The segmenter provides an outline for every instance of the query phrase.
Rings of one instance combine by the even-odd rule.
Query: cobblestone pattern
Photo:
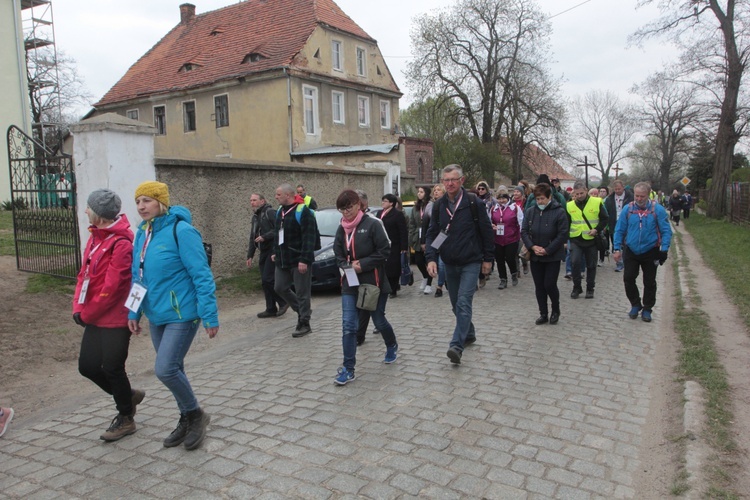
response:
[[[445,354],[454,324],[447,293],[442,299],[423,295],[415,285],[388,302],[388,316],[395,326],[400,346],[398,361],[390,366],[381,363],[385,350],[380,337],[372,334],[358,352],[357,379],[342,388],[331,383],[341,360],[339,299],[316,300],[311,336],[292,340],[295,318],[289,315],[229,349],[187,360],[188,374],[204,409],[212,415],[208,436],[199,451],[162,447],[162,440],[174,427],[178,417],[172,395],[152,376],[138,381],[149,392],[136,417],[138,433],[111,444],[98,440],[113,415],[113,403],[100,396],[78,406],[52,409],[44,420],[25,424],[18,418],[1,442],[0,492],[11,498],[135,497],[264,498],[420,497],[439,498],[627,498],[635,496],[633,478],[639,464],[640,431],[647,413],[661,308],[658,302],[652,324],[630,320],[620,275],[610,266],[599,268],[595,300],[569,299],[572,284],[560,278],[562,313],[559,325],[534,326],[537,310],[530,273],[517,286],[498,291],[496,274],[474,300],[478,342],[466,349],[461,366],[451,365]],[[225,323],[221,328],[238,328],[255,317]]]

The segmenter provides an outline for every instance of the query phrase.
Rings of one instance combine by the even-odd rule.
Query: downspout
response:
[[[13,14],[16,44],[16,54],[19,76],[19,82],[23,98],[21,102],[27,104],[29,96],[26,92],[28,89],[28,84],[24,85],[26,79],[24,77],[25,73],[25,69],[21,62],[22,47],[21,47],[20,42],[22,37],[19,38],[19,31],[18,20],[20,15],[20,11],[18,8],[18,0],[13,0]],[[22,105],[23,125],[23,129],[24,133],[29,133],[30,131],[28,120],[29,120],[28,111],[28,105]]]
[[[292,110],[291,80],[291,75],[288,73],[286,68],[283,68],[283,74],[285,74],[287,78],[287,86],[288,100],[287,104],[288,108],[288,124],[289,146],[290,156],[294,152],[293,141],[293,134],[292,119],[293,115]]]

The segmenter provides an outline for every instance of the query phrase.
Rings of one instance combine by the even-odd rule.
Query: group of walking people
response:
[[[649,321],[656,298],[656,268],[666,260],[672,234],[665,208],[649,198],[650,185],[637,183],[631,200],[620,182],[605,199],[590,195],[582,183],[575,184],[570,202],[545,175],[532,187],[521,186],[494,196],[484,181],[470,191],[463,187],[465,177],[459,164],[443,168],[441,183],[429,190],[420,186],[408,225],[395,195],[384,194],[379,213],[370,212],[365,192],[346,189],[335,200],[342,217],[332,246],[341,275],[342,339],[343,362],[334,377],[334,384],[345,385],[355,379],[357,346],[362,344],[370,318],[384,340],[384,364],[396,362],[399,347],[393,326],[386,317],[387,299],[395,297],[400,284],[394,270],[410,247],[423,278],[420,288],[428,295],[436,279],[435,296],[440,296],[446,285],[456,322],[446,355],[452,364],[460,365],[465,348],[478,340],[472,316],[473,296],[497,266],[500,290],[518,284],[521,256],[532,274],[539,313],[536,324],[557,324],[561,314],[558,280],[568,247],[573,265],[573,299],[582,293],[582,262],[586,268],[586,298],[593,298],[599,238],[606,227],[618,268],[624,270],[625,291],[631,306],[628,316]],[[218,335],[219,325],[214,281],[199,232],[192,225],[188,208],[170,204],[167,184],[147,180],[133,193],[141,221],[134,236],[118,195],[107,188],[91,192],[86,203],[90,233],[76,287],[73,304],[73,320],[84,328],[78,371],[112,396],[118,413],[100,439],[113,442],[136,431],[135,414],[146,392],[131,386],[125,368],[131,335],[141,334],[141,316],[146,315],[156,356],[155,375],[173,393],[179,413],[177,427],[163,440],[165,448],[183,444],[188,451],[199,447],[211,417],[200,407],[185,372],[184,359],[202,322],[210,339]],[[260,250],[259,264],[266,307],[259,317],[281,316],[291,307],[299,316],[293,337],[310,334],[310,286],[317,229],[309,195],[283,183],[274,194],[280,208],[274,210],[261,194],[250,196],[254,214],[247,265],[252,266],[256,247]],[[635,280],[643,272],[644,291],[642,298]]]

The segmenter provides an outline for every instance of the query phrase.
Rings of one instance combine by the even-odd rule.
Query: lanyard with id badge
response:
[[[91,262],[94,255],[101,245],[102,245],[107,241],[114,236],[114,232],[106,238],[91,249],[87,258],[86,263],[86,267],[84,273],[84,277],[78,299],[78,304],[84,304],[90,280],[89,271]]]
[[[146,233],[146,237],[140,254],[139,273],[138,280],[133,283],[127,299],[125,305],[132,312],[137,313],[147,292],[147,288],[142,284],[144,263],[146,251],[153,234],[151,223],[149,221]]]
[[[446,212],[448,213],[450,220],[445,229],[441,230],[439,234],[435,238],[431,244],[432,247],[438,250],[445,241],[447,239],[451,224],[455,213],[458,209],[463,196],[463,190],[455,205],[455,211],[451,212],[448,206],[446,206]]]
[[[356,232],[356,227],[351,233],[350,237],[345,237],[348,256],[348,264],[343,270],[348,283],[350,287],[359,286],[359,282],[357,274],[351,264],[352,260],[355,260],[354,251],[354,236]]]
[[[280,246],[284,244],[285,238],[285,230],[284,225],[285,217],[292,211],[296,209],[297,205],[294,205],[285,212],[284,212],[282,208],[282,216],[281,225],[280,229],[278,233],[278,245]]]

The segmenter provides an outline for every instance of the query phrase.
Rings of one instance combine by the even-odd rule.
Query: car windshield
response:
[[[315,213],[317,225],[321,236],[325,236],[334,237],[339,226],[342,216],[340,212],[334,208],[327,208],[325,209],[317,210]]]

